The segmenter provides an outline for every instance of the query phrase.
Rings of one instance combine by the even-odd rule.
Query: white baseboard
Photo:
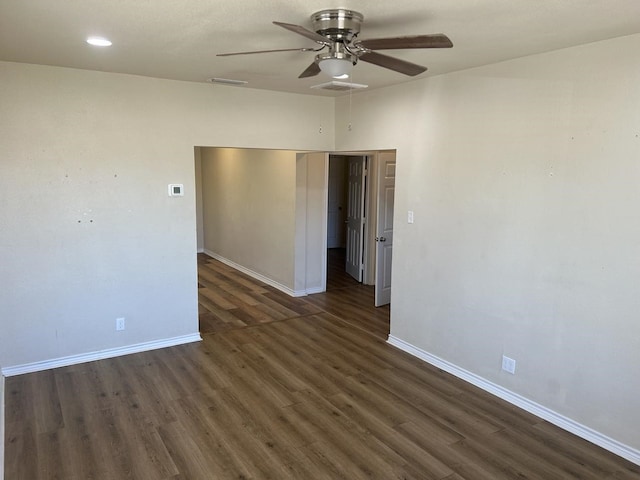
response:
[[[198,341],[202,341],[199,333],[188,335],[159,340],[92,352],[64,357],[38,362],[2,368],[2,375],[9,377],[12,376],[35,372],[87,362],[109,358],[179,345]]]
[[[322,293],[326,291],[327,290],[321,287],[315,287],[313,288],[307,289],[305,292],[306,295],[309,295],[318,293]]]
[[[293,297],[307,296],[307,292],[303,290],[294,290],[278,282],[252,270],[209,250],[205,249],[204,253],[213,258],[247,275],[253,278],[277,289]]]
[[[388,338],[388,343],[434,366],[468,382],[518,407],[580,437],[640,466],[640,451],[626,445],[539,404],[453,364],[391,335]]]

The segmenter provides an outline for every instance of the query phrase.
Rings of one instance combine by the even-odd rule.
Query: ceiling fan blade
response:
[[[370,52],[361,55],[359,59],[365,62],[371,63],[409,76],[415,76],[427,70],[427,68],[407,61],[385,55],[375,52]]]
[[[372,50],[391,49],[429,48],[450,48],[454,46],[449,38],[443,34],[435,34],[431,35],[421,35],[394,37],[375,39],[363,40],[357,41],[356,45]]]
[[[292,48],[290,49],[275,49],[269,50],[253,51],[239,52],[227,53],[217,54],[216,56],[224,57],[227,56],[244,55],[255,54],[268,53],[277,52],[300,51],[300,52],[315,51],[315,49],[311,48]]]
[[[298,25],[274,21],[273,24],[281,27],[308,38],[320,44],[324,45],[328,45],[332,43],[330,39],[310,30]]]
[[[315,61],[310,65],[300,74],[298,78],[305,78],[315,76],[319,74],[321,70],[317,63]]]

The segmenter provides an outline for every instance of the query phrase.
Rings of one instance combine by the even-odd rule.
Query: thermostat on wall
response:
[[[169,184],[168,187],[168,195],[171,196],[184,196],[184,193],[183,184]]]

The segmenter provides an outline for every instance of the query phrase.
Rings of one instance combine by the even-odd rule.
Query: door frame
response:
[[[366,181],[367,185],[365,193],[365,209],[366,213],[365,220],[363,238],[364,236],[364,261],[363,284],[368,285],[375,285],[376,280],[375,275],[375,260],[376,247],[375,242],[376,220],[376,203],[378,154],[382,152],[391,150],[398,151],[394,148],[386,148],[388,149],[353,151],[338,151],[328,152],[328,155],[351,156],[366,157],[367,161],[367,168]],[[328,203],[328,185],[327,183],[325,194]],[[326,289],[326,268],[325,273],[324,284]],[[327,178],[329,165],[327,160]]]

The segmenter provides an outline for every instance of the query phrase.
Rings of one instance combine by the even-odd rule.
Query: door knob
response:
[[[386,238],[384,237],[375,237],[375,241],[378,242],[385,242],[386,240]]]

